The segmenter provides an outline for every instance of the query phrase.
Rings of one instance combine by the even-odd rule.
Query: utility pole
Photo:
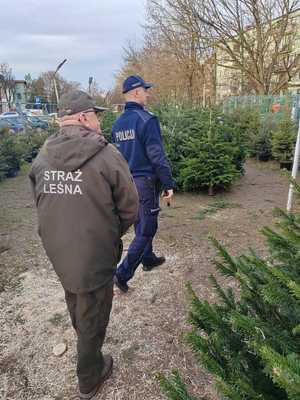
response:
[[[60,69],[65,63],[67,60],[68,59],[64,59],[57,67],[54,73],[53,77],[54,87],[56,97],[57,105],[59,102],[59,98],[57,86],[56,79],[56,75],[57,73]]]
[[[0,74],[0,113],[2,113],[2,82],[3,82],[5,78],[4,79],[4,75]]]
[[[88,91],[91,96],[91,86],[93,81],[93,77],[89,77],[88,85],[89,83],[88,87]]]

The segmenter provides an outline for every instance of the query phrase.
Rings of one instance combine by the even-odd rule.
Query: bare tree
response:
[[[144,44],[142,48],[138,48],[129,41],[124,48],[124,65],[117,75],[114,89],[110,94],[110,100],[115,103],[124,101],[121,94],[122,83],[125,77],[132,74],[140,74],[147,80],[155,83],[152,98],[153,102],[164,100],[177,102],[204,103],[214,101],[212,93],[213,85],[211,81],[214,76],[211,60],[212,49],[209,49],[207,38],[197,35],[191,28],[190,22],[183,20],[180,7],[172,9],[172,1],[164,2],[157,0],[148,0],[148,16],[145,31]],[[167,2],[169,8],[165,8]]]
[[[155,102],[163,100],[174,101],[179,102],[187,100],[187,83],[185,73],[180,65],[174,55],[170,54],[165,46],[152,43],[150,46],[148,42],[144,48],[134,53],[134,57],[126,57],[124,65],[115,78],[115,86],[109,96],[111,102],[115,104],[125,102],[122,93],[122,84],[124,79],[130,75],[137,74],[142,76],[146,80],[154,83],[155,87],[152,92],[151,101]]]
[[[49,71],[41,73],[37,79],[33,81],[33,84],[37,90],[36,91],[35,96],[40,96],[44,97],[48,101],[52,103],[56,103],[56,98],[53,79],[54,77],[54,71]],[[55,76],[59,93],[63,93],[67,92],[71,90],[77,89],[80,87],[80,83],[66,80],[61,75],[57,74]]]
[[[11,107],[13,99],[14,89],[15,83],[14,78],[12,72],[12,70],[7,63],[1,63],[0,66],[0,80],[1,92],[3,93],[9,108]]]
[[[134,69],[137,71],[141,70],[142,67],[141,62],[142,50],[137,47],[133,42],[129,40],[126,45],[127,46],[123,46],[123,59],[124,63],[128,65],[129,64],[132,66],[130,67]]]
[[[101,89],[98,83],[95,79],[93,79],[90,86],[89,85],[89,90],[86,90],[87,92],[89,91],[90,95],[95,99],[98,105],[105,106],[106,104],[106,98],[107,94],[105,90]]]
[[[188,31],[203,42],[208,49],[214,49],[216,64],[225,68],[237,71],[236,78],[240,76],[241,84],[252,88],[255,93],[260,94],[277,93],[286,88],[291,78],[297,74],[300,68],[300,56],[295,47],[299,23],[296,12],[300,4],[299,0],[153,0],[149,0],[163,18],[159,19],[164,23],[160,23],[161,30]]]
[[[211,38],[211,45],[215,47],[217,64],[228,68],[240,71],[242,80],[249,83],[255,93],[260,94],[277,93],[286,88],[289,81],[300,69],[300,53],[296,51],[294,44],[297,36],[299,23],[296,12],[300,4],[299,0],[182,0],[185,4],[191,18],[193,29],[203,31],[203,25],[207,27],[207,36]]]
[[[204,70],[205,62],[209,57],[211,50],[204,30],[199,29],[195,32],[192,22],[192,17],[184,2],[180,0],[148,0],[148,20],[146,40],[148,40],[148,45],[154,42],[156,46],[161,46],[166,56],[173,58],[179,65],[182,72],[181,78],[184,77],[187,90],[187,97],[190,102],[199,99],[199,96],[202,91],[201,87],[204,83]]]

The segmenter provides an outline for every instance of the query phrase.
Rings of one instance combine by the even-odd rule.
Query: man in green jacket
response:
[[[81,399],[91,399],[97,392],[102,384],[111,374],[113,361],[111,355],[103,355],[101,351],[112,305],[113,291],[113,277],[116,266],[121,257],[122,247],[121,237],[134,222],[138,212],[138,195],[126,162],[116,148],[108,143],[102,135],[97,113],[105,110],[96,106],[91,97],[84,92],[76,90],[62,96],[59,105],[60,131],[47,140],[33,164],[29,175],[32,186],[38,214],[38,229],[44,248],[65,291],[65,296],[72,323],[77,335],[77,350],[78,354],[77,371]]]

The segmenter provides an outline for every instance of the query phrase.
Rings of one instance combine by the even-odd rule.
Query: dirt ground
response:
[[[189,328],[186,322],[188,306],[185,284],[189,280],[200,297],[214,301],[214,294],[208,282],[208,275],[214,272],[213,261],[215,252],[208,240],[208,235],[213,235],[229,248],[233,254],[239,254],[251,247],[261,254],[265,253],[264,240],[259,231],[262,227],[273,223],[272,208],[285,207],[288,189],[287,179],[273,163],[262,164],[252,161],[247,163],[246,174],[229,192],[210,197],[206,195],[177,195],[171,208],[164,207],[160,217],[160,226],[155,243],[156,252],[167,256],[167,262],[157,270],[145,273],[140,269],[132,281],[129,293],[123,296],[116,288],[113,309],[103,352],[111,352],[115,360],[115,368],[112,378],[106,382],[97,400],[161,400],[165,398],[153,376],[156,371],[168,372],[177,367],[194,395],[210,400],[218,399],[213,389],[212,380],[196,362],[196,358],[182,340],[183,335]],[[75,367],[76,361],[76,344],[64,301],[63,291],[48,261],[36,232],[36,216],[25,172],[19,177],[0,183],[0,400],[68,400],[77,398]],[[53,355],[53,346],[64,341],[69,349],[60,358]],[[125,249],[133,236],[130,231],[125,238]],[[211,204],[215,205],[214,213],[205,213]]]

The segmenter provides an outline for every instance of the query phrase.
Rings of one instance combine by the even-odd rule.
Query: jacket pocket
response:
[[[157,230],[158,224],[158,214],[160,210],[160,208],[159,207],[151,209],[152,208],[145,208],[143,213],[142,220],[142,234],[143,236],[154,237],[155,234]]]

